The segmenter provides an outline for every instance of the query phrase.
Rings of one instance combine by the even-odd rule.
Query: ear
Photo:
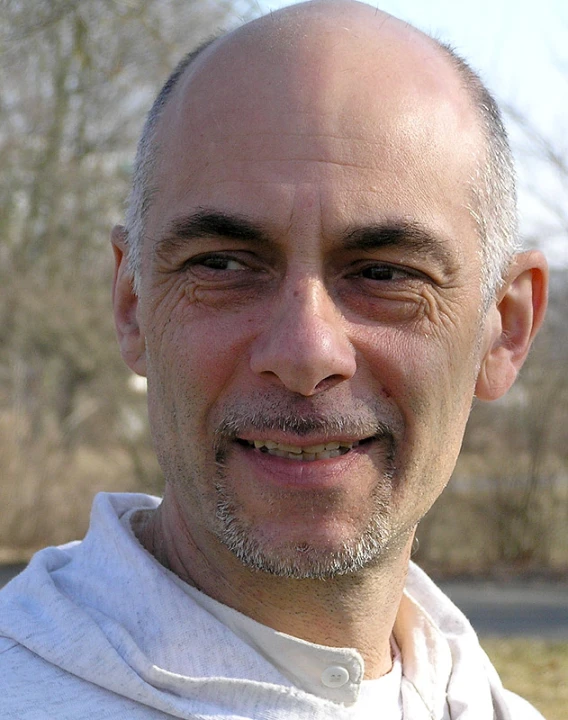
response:
[[[505,394],[513,384],[526,358],[534,338],[543,320],[547,303],[548,281],[548,270],[545,258],[539,251],[528,251],[517,255],[514,260],[496,300],[487,314],[483,343],[483,354],[475,392],[476,396],[483,400],[495,400]]]
[[[129,368],[139,375],[146,376],[146,369],[145,338],[138,321],[138,297],[134,290],[132,273],[128,267],[127,254],[127,234],[124,226],[115,226],[111,233],[111,240],[115,261],[112,296],[115,324],[122,357]]]

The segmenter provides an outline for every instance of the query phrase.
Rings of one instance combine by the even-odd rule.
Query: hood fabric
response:
[[[160,500],[146,495],[100,493],[94,501],[90,530],[83,541],[37,552],[26,569],[0,592],[0,718],[15,720],[81,720],[102,719],[155,720],[166,717],[223,720],[265,719],[354,720],[357,705],[348,706],[305,692],[254,649],[192,599],[140,545],[119,519],[133,508],[155,508]],[[418,567],[412,564],[394,629],[403,664],[402,697],[405,720],[544,720],[527,702],[505,691],[467,619]]]

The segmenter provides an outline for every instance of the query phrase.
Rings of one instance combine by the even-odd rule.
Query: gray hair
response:
[[[154,101],[146,118],[138,145],[135,160],[130,194],[127,203],[125,223],[128,251],[128,267],[133,279],[135,293],[139,294],[140,286],[141,250],[145,234],[146,222],[153,194],[152,181],[158,153],[157,132],[159,121],[169,99],[181,78],[190,64],[218,38],[212,37],[205,41],[194,50],[188,53],[178,64],[168,78]]]
[[[452,47],[432,39],[450,60],[460,77],[478,112],[486,142],[485,150],[470,181],[472,198],[468,208],[477,226],[480,239],[480,257],[482,269],[482,288],[486,310],[501,284],[514,255],[520,248],[518,237],[514,163],[507,135],[497,103],[479,76]],[[138,295],[140,288],[141,249],[145,232],[146,221],[153,194],[152,181],[158,150],[156,137],[159,120],[172,93],[188,66],[218,38],[212,37],[185,56],[170,75],[155,100],[147,116],[138,146],[125,222],[128,246],[128,265],[134,280],[134,290]]]
[[[472,200],[468,208],[477,226],[480,239],[480,255],[482,271],[482,286],[486,309],[500,287],[513,258],[521,249],[521,243],[519,239],[515,166],[509,140],[497,102],[479,76],[451,46],[435,41],[448,57],[457,71],[478,113],[485,140],[484,151],[470,180]]]

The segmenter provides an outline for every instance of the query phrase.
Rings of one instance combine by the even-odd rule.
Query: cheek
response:
[[[469,413],[475,385],[475,353],[471,352],[472,340],[455,334],[441,338],[438,333],[413,331],[403,328],[380,328],[374,330],[364,343],[360,341],[361,358],[385,397],[390,398],[402,415],[409,444],[422,447],[429,442],[439,443],[442,436],[455,433],[461,435]]]
[[[185,416],[191,407],[192,421],[198,426],[205,421],[208,410],[224,392],[247,368],[250,344],[255,335],[257,324],[254,317],[247,313],[202,312],[197,308],[179,304],[158,330],[148,334],[148,376],[149,388],[154,383],[156,404],[169,405]]]
[[[462,352],[456,340],[452,348],[437,345],[419,355],[420,348],[414,347],[414,357],[421,359],[411,364],[411,413],[413,417],[409,452],[419,469],[418,479],[422,481],[426,496],[430,495],[427,487],[442,490],[454,469],[461,447],[466,424],[470,413],[475,385],[475,363],[470,344],[464,344]]]
[[[395,460],[397,487],[394,500],[410,526],[428,510],[445,486],[453,471],[458,456],[473,395],[473,362],[470,351],[465,353],[466,343],[461,343],[465,352],[460,352],[455,339],[453,349],[436,337],[401,331],[395,332],[383,332],[382,342],[368,358],[374,369],[375,382],[382,387],[385,395],[389,397],[403,421],[403,434],[399,441]]]

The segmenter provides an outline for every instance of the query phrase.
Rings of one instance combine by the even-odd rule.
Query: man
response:
[[[154,441],[166,481],[163,502],[141,495],[100,496],[95,503],[90,531],[82,543],[43,551],[5,592],[0,615],[3,718],[424,718],[472,720],[541,717],[524,701],[504,691],[465,618],[409,560],[416,525],[442,491],[455,464],[473,396],[493,401],[510,388],[541,322],[546,300],[546,263],[539,252],[518,252],[515,242],[514,193],[509,151],[496,107],[476,76],[450,51],[414,29],[364,4],[326,0],[291,7],[249,24],[199,49],[169,80],[150,114],[140,145],[126,228],[116,227],[112,236],[116,265],[113,298],[120,348],[130,369],[148,378],[148,405]]]

